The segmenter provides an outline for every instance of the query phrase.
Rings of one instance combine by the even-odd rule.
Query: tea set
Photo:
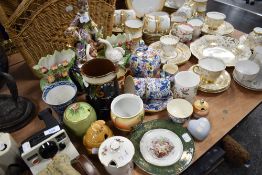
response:
[[[119,28],[124,34],[113,35],[105,39],[97,37],[96,44],[105,45],[104,49],[98,53],[98,57],[86,61],[80,66],[67,65],[73,67],[72,71],[80,76],[78,78],[67,76],[68,81],[60,81],[54,80],[52,84],[48,84],[43,87],[43,100],[57,112],[60,118],[60,122],[64,124],[68,130],[78,137],[83,138],[83,144],[87,150],[88,154],[98,155],[99,159],[109,174],[132,174],[134,163],[143,170],[151,174],[179,174],[189,166],[195,152],[194,140],[203,141],[211,131],[211,125],[206,117],[210,111],[208,103],[203,99],[197,99],[197,90],[208,93],[220,93],[225,91],[230,87],[231,79],[226,67],[234,67],[233,78],[239,85],[252,90],[262,90],[261,72],[262,54],[258,48],[261,44],[260,29],[256,28],[252,34],[240,41],[225,35],[231,33],[234,29],[232,25],[225,21],[226,16],[218,12],[207,12],[205,20],[195,15],[206,11],[206,0],[193,0],[193,4],[177,1],[178,5],[162,0],[138,0],[127,0],[128,10],[116,10],[114,15],[115,21],[114,26]],[[54,60],[43,58],[35,68],[40,72],[45,73],[52,69],[53,64],[63,65],[62,57],[65,57],[68,63],[75,59],[74,50],[62,51],[63,56],[55,56]],[[160,120],[144,121],[146,113],[160,112],[166,110],[170,120]],[[148,47],[143,41],[141,36],[146,33],[161,35],[158,41],[151,43]],[[184,71],[179,71],[179,65],[186,63],[191,58],[191,53],[198,59],[198,63]],[[82,87],[83,91],[86,96],[86,102],[76,102],[78,87]],[[123,133],[130,133],[130,139],[120,136],[114,136],[110,124]],[[170,16],[168,13],[161,11],[164,5],[178,10]],[[252,46],[255,51],[251,62],[251,43],[255,43],[256,47]],[[182,127],[185,122],[188,128]],[[202,36],[203,32],[209,34]],[[139,18],[144,17],[143,22]],[[151,8],[140,8],[149,6]],[[76,59],[80,58],[76,54]],[[54,55],[58,55],[57,51]]]

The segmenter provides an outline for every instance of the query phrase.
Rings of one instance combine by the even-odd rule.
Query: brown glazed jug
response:
[[[81,74],[83,78],[83,82],[85,87],[85,90],[87,94],[86,98],[87,102],[91,104],[95,109],[97,114],[98,119],[107,120],[111,119],[110,118],[110,106],[112,101],[115,97],[119,95],[119,88],[117,78],[117,73],[115,65],[109,60],[108,59],[96,58],[98,59],[93,59],[85,63],[81,68]]]

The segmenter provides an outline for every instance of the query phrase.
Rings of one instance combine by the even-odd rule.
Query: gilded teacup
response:
[[[174,57],[178,54],[175,51],[178,41],[179,43],[179,38],[175,36],[171,35],[165,35],[160,38],[161,48],[164,55],[164,56],[169,57],[173,56]]]
[[[206,15],[206,19],[205,23],[207,24],[209,28],[214,30],[216,29],[223,24],[225,19],[226,19],[226,15],[222,13],[218,12],[208,12]]]

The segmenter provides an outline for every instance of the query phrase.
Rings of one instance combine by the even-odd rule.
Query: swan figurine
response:
[[[106,45],[105,56],[105,58],[110,60],[115,64],[121,64],[122,60],[123,62],[123,57],[125,53],[125,50],[121,47],[117,47],[113,48],[113,47],[109,41],[99,38],[98,40],[101,44],[102,43]]]

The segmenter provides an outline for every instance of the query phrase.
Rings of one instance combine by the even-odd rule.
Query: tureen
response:
[[[105,167],[108,172],[113,175],[122,175],[126,174],[127,175],[131,175],[132,173],[133,166],[132,159],[134,155],[135,151],[134,147],[131,141],[124,137],[120,136],[116,136],[107,139],[102,143],[99,149],[98,155],[101,162]]]
[[[130,67],[131,71],[135,77],[158,77],[160,74],[161,59],[157,51],[143,44],[138,48],[136,50],[132,55],[130,61]]]

